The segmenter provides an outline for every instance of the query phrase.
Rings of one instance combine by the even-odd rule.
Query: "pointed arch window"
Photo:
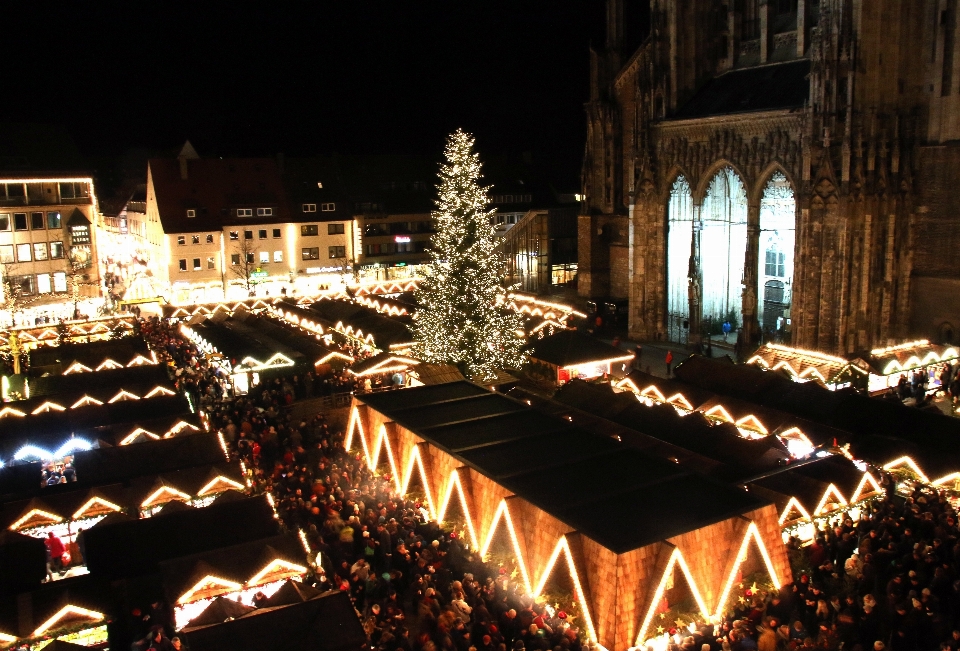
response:
[[[681,342],[686,340],[686,331],[683,323],[689,319],[689,295],[688,291],[694,222],[694,208],[690,184],[684,176],[680,174],[672,185],[667,209],[668,215],[667,250],[667,279],[668,339]]]
[[[796,203],[793,188],[784,174],[778,171],[771,176],[764,189],[760,205],[760,256],[758,274],[758,316],[764,339],[770,341],[783,341],[789,338],[791,291],[793,277],[796,224]]]

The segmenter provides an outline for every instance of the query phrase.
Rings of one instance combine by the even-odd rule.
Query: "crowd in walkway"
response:
[[[169,362],[179,388],[203,405],[212,429],[222,432],[232,454],[243,460],[252,475],[256,489],[272,493],[283,526],[292,531],[303,530],[313,554],[319,553],[320,564],[311,580],[320,590],[337,589],[348,593],[373,647],[382,651],[501,651],[527,649],[545,651],[581,651],[580,623],[573,615],[523,595],[519,584],[506,570],[483,563],[453,532],[442,530],[430,520],[424,503],[399,497],[390,477],[372,473],[359,455],[344,451],[344,432],[330,427],[321,413],[308,420],[295,421],[284,407],[299,399],[345,390],[371,389],[345,373],[318,379],[309,374],[270,378],[243,396],[230,396],[224,374],[200,356],[193,345],[178,336],[176,326],[154,319],[141,325],[141,332],[165,364]]]

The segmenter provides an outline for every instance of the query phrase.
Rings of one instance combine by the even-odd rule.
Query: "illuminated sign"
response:
[[[408,236],[397,235],[394,239],[396,243],[409,243],[412,239]]]

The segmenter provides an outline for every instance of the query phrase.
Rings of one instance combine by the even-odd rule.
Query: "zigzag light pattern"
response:
[[[593,619],[566,534],[560,537],[534,589],[506,499],[501,500],[484,538],[484,545],[478,546],[479,539],[457,468],[451,472],[442,501],[436,511],[421,453],[418,446],[413,447],[405,466],[405,472],[400,480],[390,442],[382,425],[372,454],[368,446],[358,408],[354,406],[351,410],[344,447],[348,452],[352,447],[355,434],[358,430],[361,443],[368,465],[373,471],[381,446],[385,446],[401,494],[405,494],[409,486],[415,466],[420,470],[430,510],[439,523],[443,521],[455,488],[458,492],[473,547],[479,549],[482,557],[489,549],[501,520],[505,521],[527,593],[536,597],[542,593],[561,553],[565,554],[568,569],[583,610],[584,622],[591,639],[598,640]],[[704,600],[679,548],[674,548],[637,637],[637,645],[641,643],[655,613],[655,609],[666,588],[666,582],[675,566],[679,566],[689,585],[700,610],[706,617],[710,617],[711,610]],[[725,597],[718,602],[714,617],[719,615],[738,571],[751,537],[755,540],[774,585],[780,588],[780,579],[755,523],[750,522],[742,540],[735,565],[722,592]]]

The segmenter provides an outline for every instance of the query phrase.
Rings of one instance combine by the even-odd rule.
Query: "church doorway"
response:
[[[691,188],[686,178],[682,175],[677,178],[672,186],[668,205],[667,246],[667,340],[686,344],[689,334],[689,279],[693,246],[694,210]]]
[[[740,177],[730,166],[720,169],[710,181],[701,211],[700,265],[702,280],[702,316],[704,324],[722,324],[729,321],[734,332],[742,326],[742,303],[744,266],[747,244],[747,200],[745,187]]]
[[[766,185],[760,203],[760,248],[758,276],[758,317],[761,325],[764,341],[789,341],[791,292],[793,275],[796,223],[796,205],[794,192],[787,178],[780,172],[775,172]]]

